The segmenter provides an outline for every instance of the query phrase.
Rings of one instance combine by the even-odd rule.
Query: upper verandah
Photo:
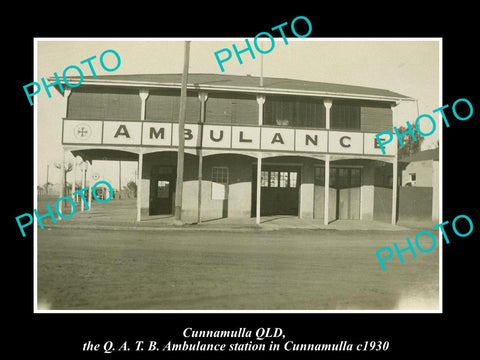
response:
[[[188,75],[187,89],[222,91],[228,91],[261,94],[301,95],[338,98],[359,99],[394,102],[415,100],[413,98],[388,90],[354,85],[350,85],[281,78],[263,77],[263,85],[260,87],[260,77],[252,76],[192,73]],[[146,88],[181,88],[182,74],[133,74],[131,75],[100,75],[95,78],[91,76],[85,76],[81,85],[97,85]],[[79,77],[67,77],[74,84],[78,83]],[[50,81],[56,80],[53,77]]]

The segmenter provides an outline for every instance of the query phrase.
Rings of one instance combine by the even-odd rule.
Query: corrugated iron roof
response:
[[[260,87],[260,78],[256,76],[246,76],[234,75],[190,73],[188,76],[188,86],[191,88],[203,88],[225,90],[236,90],[247,89],[258,92],[290,92],[294,94],[311,94],[331,96],[340,95],[347,95],[350,97],[369,97],[395,101],[408,100],[414,100],[407,96],[387,90],[362,86],[328,83],[282,78],[263,77],[263,87]],[[160,86],[180,87],[182,74],[133,74],[129,75],[107,75],[99,76],[95,79],[91,76],[85,76],[84,81],[90,84],[97,83],[100,85],[106,85],[107,83],[137,86]]]

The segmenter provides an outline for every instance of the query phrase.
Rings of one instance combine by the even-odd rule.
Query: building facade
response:
[[[398,182],[396,145],[392,140],[383,156],[375,137],[377,133],[392,129],[397,104],[411,99],[403,95],[380,89],[277,78],[264,78],[262,87],[257,77],[203,74],[188,74],[187,105],[184,135],[184,162],[182,220],[194,222],[227,217],[255,217],[259,223],[260,216],[287,215],[318,219],[326,224],[337,219],[388,220],[395,224]],[[81,86],[73,88],[64,87],[65,115],[63,119],[62,143],[65,150],[90,162],[94,160],[115,160],[138,161],[139,173],[137,204],[137,221],[149,216],[173,214],[174,209],[177,157],[179,140],[178,127],[181,74],[158,75],[116,75],[85,78]]]

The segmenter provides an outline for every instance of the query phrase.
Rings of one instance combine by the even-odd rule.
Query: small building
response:
[[[258,77],[209,74],[189,74],[187,88],[187,111],[184,131],[185,149],[182,210],[182,219],[192,222],[225,217],[257,217],[271,215],[293,215],[302,218],[318,218],[326,224],[337,219],[387,219],[395,224],[397,217],[397,167],[396,144],[391,141],[383,155],[374,135],[385,130],[392,131],[396,105],[411,98],[388,90],[281,78],[264,78],[262,87]],[[89,162],[96,160],[138,161],[140,178],[137,191],[137,221],[147,216],[173,214],[174,206],[179,136],[178,127],[181,74],[161,74],[157,75],[110,75],[85,78],[81,86],[72,89],[64,84],[65,116],[62,120],[62,143],[65,150]],[[71,84],[79,80],[72,77]]]
[[[402,179],[401,186],[433,187],[434,183],[438,183],[439,175],[438,171],[439,153],[439,149],[435,148],[418,152],[407,157],[399,159],[399,163],[404,164],[402,167]]]
[[[418,219],[431,217],[432,222],[438,222],[439,218],[439,149],[435,148],[418,152],[407,157],[399,159],[399,167],[401,174],[401,187],[399,195],[400,199],[399,208],[399,218],[413,218]]]

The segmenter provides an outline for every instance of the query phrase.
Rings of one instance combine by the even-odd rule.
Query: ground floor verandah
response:
[[[264,216],[291,216],[301,219],[319,219],[326,225],[337,220],[377,220],[396,224],[396,207],[392,205],[396,196],[393,174],[395,167],[391,158],[380,160],[373,158],[327,155],[311,156],[277,153],[228,153],[204,151],[185,152],[183,177],[182,222],[197,223],[226,218],[255,218],[257,225]],[[146,221],[153,216],[166,216],[174,214],[177,168],[177,152],[166,149],[147,152],[142,148],[137,155],[130,151],[110,149],[79,149],[71,152],[91,163],[96,160],[137,160],[139,168],[136,221]],[[87,182],[93,180],[86,176]]]

